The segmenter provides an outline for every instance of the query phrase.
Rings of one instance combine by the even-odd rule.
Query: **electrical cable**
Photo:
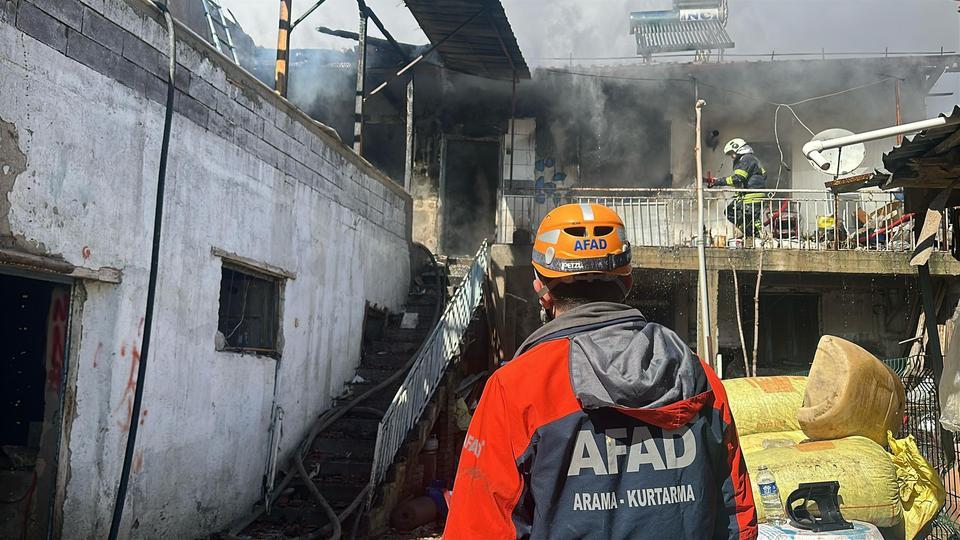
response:
[[[941,50],[934,51],[882,51],[872,52],[868,51],[852,52],[795,52],[779,53],[775,51],[768,53],[732,53],[724,52],[723,57],[765,58],[773,56],[794,57],[804,56],[815,57],[836,56],[868,57],[875,56],[923,56],[956,54],[956,51]],[[599,61],[622,60],[638,60],[645,61],[645,57],[633,55],[634,56],[586,57],[528,57],[532,60],[567,61]],[[655,58],[664,58],[675,57],[692,58],[696,53],[679,53],[657,54]]]
[[[152,331],[157,282],[163,211],[164,192],[174,106],[175,86],[176,46],[173,20],[167,3],[152,1],[151,3],[162,13],[168,30],[169,62],[164,124],[161,147],[154,217],[154,225],[143,333],[134,397],[131,410],[130,423],[120,478],[108,538],[114,540],[118,537],[136,444],[150,342]]]
[[[800,101],[788,104],[794,106],[826,98],[833,97],[853,91],[884,83],[890,80],[894,80],[896,77],[886,77],[877,81],[860,85],[832,93],[805,99]]]

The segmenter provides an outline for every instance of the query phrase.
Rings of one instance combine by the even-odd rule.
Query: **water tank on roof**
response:
[[[673,0],[673,10],[657,10],[634,12],[630,14],[631,33],[636,36],[638,54],[649,58],[654,54],[670,52],[720,50],[735,46],[724,28],[728,15],[727,0]]]

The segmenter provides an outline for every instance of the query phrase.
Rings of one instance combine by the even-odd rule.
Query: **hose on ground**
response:
[[[314,483],[305,469],[301,456],[297,453],[294,457],[294,464],[308,490],[323,510],[333,528],[333,533],[329,540],[339,540],[341,533],[341,523],[339,517],[328,503]]]

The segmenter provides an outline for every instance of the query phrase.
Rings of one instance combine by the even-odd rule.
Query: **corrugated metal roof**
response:
[[[719,20],[703,20],[699,21],[654,21],[636,24],[634,28],[637,44],[637,53],[641,55],[647,55],[660,53],[708,49],[724,49],[734,47],[734,43]]]
[[[921,131],[914,136],[905,138],[903,142],[884,155],[882,159],[886,170],[876,172],[874,179],[884,189],[907,188],[932,188],[945,187],[960,179],[960,107],[954,107],[949,117],[943,114],[939,116],[949,118],[947,124]]]
[[[924,156],[954,134],[960,132],[960,107],[955,107],[949,117],[953,122],[946,125],[928,129],[920,132],[911,138],[904,138],[903,143],[895,147],[883,156],[884,165],[887,170],[894,173],[905,165],[907,160]],[[960,139],[954,141],[953,147],[960,143]],[[945,148],[940,151],[950,150]],[[941,113],[941,117],[947,116]]]
[[[523,57],[501,3],[497,0],[480,2],[465,0],[406,0],[406,4],[431,42],[435,44],[446,38],[460,26],[474,17],[474,19],[437,47],[445,66],[454,70],[493,79],[511,80],[515,67],[517,78],[530,79],[530,73]],[[476,17],[481,10],[486,11]]]

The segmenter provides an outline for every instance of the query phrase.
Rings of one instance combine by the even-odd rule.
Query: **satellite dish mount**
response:
[[[822,168],[808,158],[808,162],[819,172],[832,176],[836,179],[850,174],[857,170],[863,163],[866,153],[865,145],[860,142],[842,147],[822,151],[823,156],[830,165],[827,169]],[[812,141],[824,141],[854,135],[850,131],[840,128],[833,128],[822,131],[814,136]]]

